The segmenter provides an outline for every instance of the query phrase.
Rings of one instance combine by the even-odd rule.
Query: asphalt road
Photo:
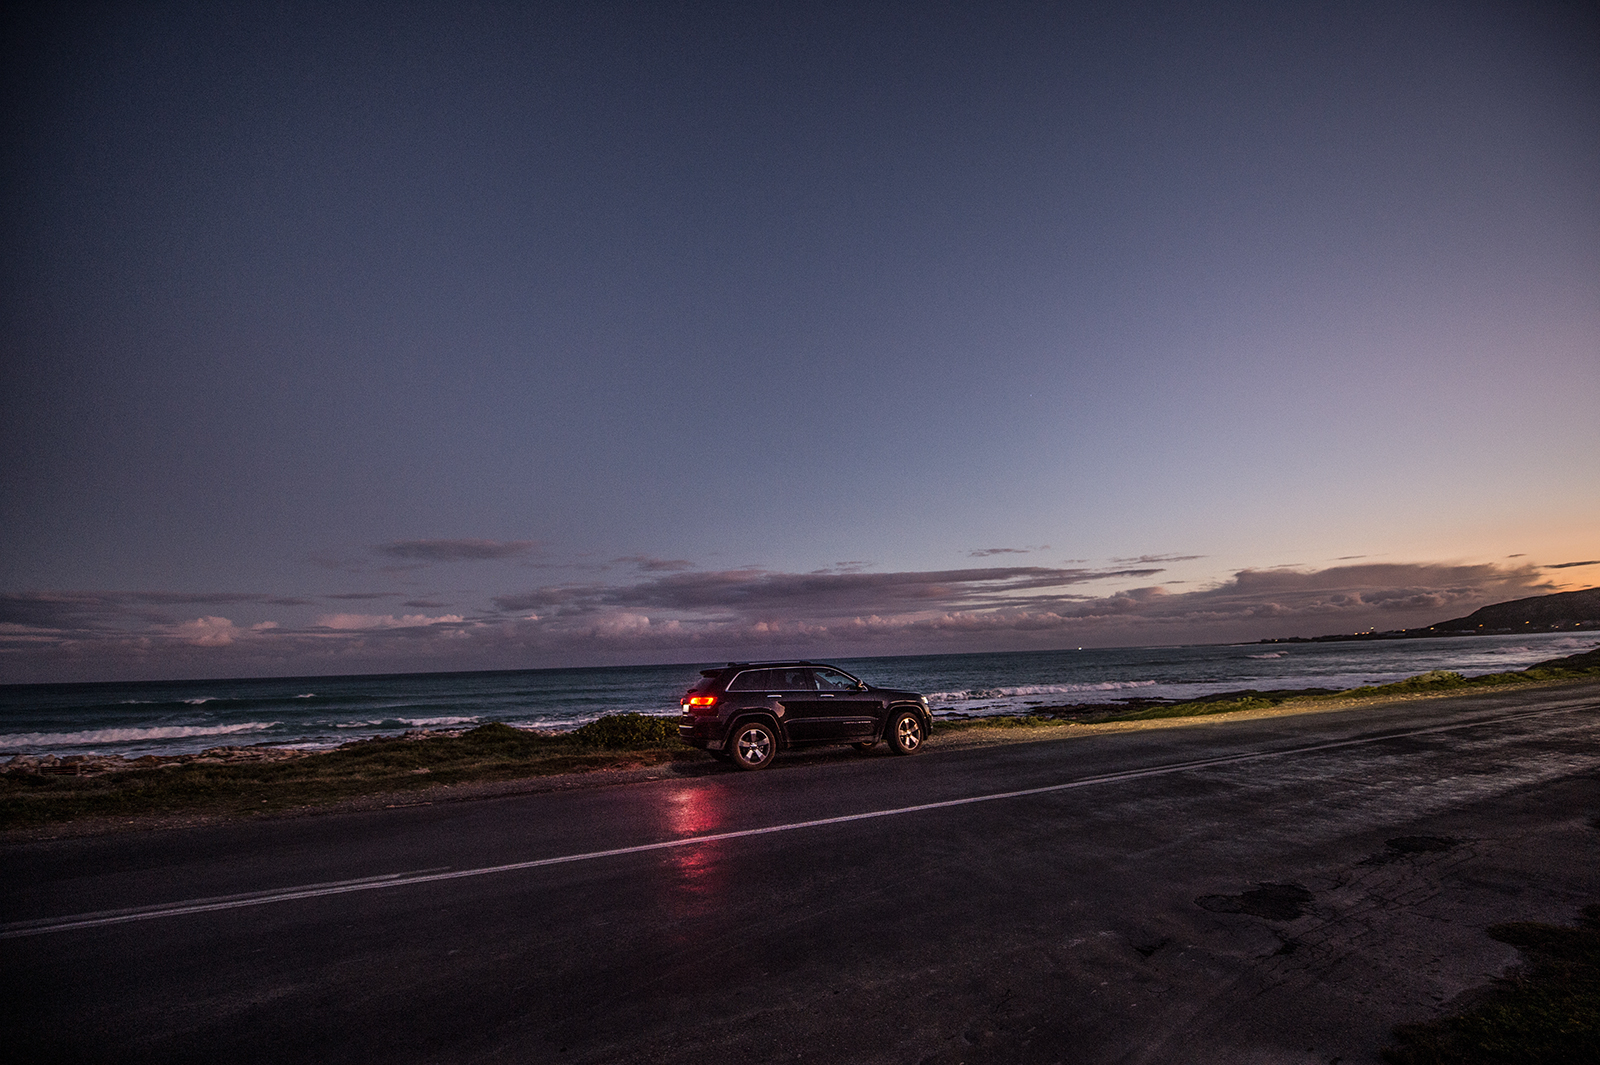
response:
[[[846,749],[791,758],[758,775],[707,766],[669,779],[431,806],[12,845],[0,851],[0,959],[5,979],[3,1039],[12,1060],[420,1062],[1374,1062],[1394,1023],[1424,1018],[1517,960],[1483,930],[1499,920],[1569,921],[1600,894],[1600,685],[999,746],[864,757]]]

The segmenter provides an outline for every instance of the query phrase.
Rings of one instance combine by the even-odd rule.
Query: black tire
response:
[[[922,748],[926,738],[926,731],[920,715],[908,710],[903,710],[892,714],[886,728],[884,737],[893,753],[900,755],[914,754]]]
[[[732,762],[738,768],[744,770],[757,770],[769,767],[778,752],[778,739],[773,729],[763,722],[754,721],[741,724],[735,728],[731,742]]]

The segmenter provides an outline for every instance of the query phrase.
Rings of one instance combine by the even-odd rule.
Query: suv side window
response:
[[[764,691],[771,687],[769,683],[772,674],[777,671],[767,669],[745,670],[735,676],[728,686],[728,691]]]
[[[815,690],[809,670],[803,667],[782,667],[746,670],[735,676],[728,686],[727,691],[753,691],[774,692]]]
[[[814,671],[818,688],[824,691],[853,691],[857,689],[857,683],[854,679],[839,671],[831,669],[819,668]]]
[[[814,690],[814,685],[811,679],[811,670],[801,667],[786,667],[772,670],[774,683],[768,690],[775,691],[803,691]]]

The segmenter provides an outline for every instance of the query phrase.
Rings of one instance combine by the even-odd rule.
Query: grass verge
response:
[[[1127,709],[1108,711],[1103,707],[1044,708],[1024,716],[971,718],[958,721],[939,721],[940,731],[974,728],[1020,728],[1056,725],[1066,721],[1121,722],[1217,715],[1243,711],[1272,709],[1291,702],[1313,705],[1335,699],[1441,693],[1600,677],[1600,647],[1584,653],[1540,663],[1520,671],[1504,672],[1469,678],[1452,671],[1432,671],[1394,683],[1341,690],[1315,688],[1309,689],[1229,692],[1188,701],[1152,704],[1130,700]]]
[[[1517,947],[1527,963],[1511,975],[1497,980],[1465,1011],[1430,1022],[1396,1027],[1394,1044],[1383,1051],[1383,1059],[1393,1065],[1590,1065],[1600,1061],[1600,905],[1587,906],[1577,928],[1526,922],[1496,925],[1487,930],[1490,937]]]
[[[680,746],[675,719],[625,713],[606,717],[563,735],[544,735],[490,722],[458,736],[376,738],[285,761],[214,764],[195,761],[81,777],[12,771],[0,774],[0,829],[32,827],[88,817],[119,817],[175,813],[249,814],[323,805],[360,796],[448,785],[524,778],[628,765],[657,764],[695,754]]]

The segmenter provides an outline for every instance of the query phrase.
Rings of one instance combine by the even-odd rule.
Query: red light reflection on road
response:
[[[684,787],[668,793],[666,810],[669,829],[676,835],[691,836],[715,833],[724,823],[725,797],[721,789],[702,785]]]
[[[681,919],[712,915],[719,911],[726,880],[720,861],[723,843],[709,843],[675,848],[664,852],[666,910],[671,917]],[[723,828],[726,820],[727,799],[723,788],[694,785],[667,792],[665,810],[667,826],[674,836],[687,837],[713,834]]]

